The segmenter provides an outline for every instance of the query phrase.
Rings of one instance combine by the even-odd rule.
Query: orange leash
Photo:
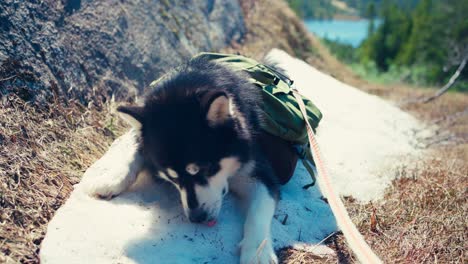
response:
[[[338,227],[340,228],[350,247],[361,263],[382,263],[379,257],[371,249],[350,219],[345,207],[338,195],[333,189],[325,162],[322,156],[312,128],[308,120],[306,109],[298,90],[293,87],[292,90],[297,101],[305,121],[307,130],[308,138],[311,148],[312,156],[316,166],[318,174],[317,181],[323,194],[327,199],[333,213],[336,219]]]

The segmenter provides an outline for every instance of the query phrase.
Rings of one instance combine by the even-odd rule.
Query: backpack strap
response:
[[[307,133],[310,147],[309,151],[315,162],[318,174],[317,182],[324,196],[326,197],[334,215],[338,226],[344,235],[350,247],[361,263],[382,263],[378,256],[371,249],[350,219],[345,207],[337,193],[333,189],[325,162],[321,153],[311,125],[310,124],[307,117],[307,112],[301,96],[296,88],[292,86],[293,93],[298,103],[306,124]]]
[[[301,161],[304,167],[308,172],[311,177],[312,181],[310,184],[303,185],[303,189],[307,189],[315,185],[316,181],[316,179],[315,175],[316,171],[314,169],[315,164],[311,155],[310,146],[309,144],[305,144],[303,145],[294,145],[295,149],[296,149],[296,153]]]

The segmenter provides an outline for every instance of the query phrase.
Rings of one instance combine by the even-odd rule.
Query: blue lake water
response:
[[[349,20],[305,20],[304,22],[306,26],[309,31],[314,33],[318,36],[322,38],[326,38],[357,47],[367,37],[369,24],[369,20],[359,20],[355,21]],[[376,26],[378,23],[376,21]]]

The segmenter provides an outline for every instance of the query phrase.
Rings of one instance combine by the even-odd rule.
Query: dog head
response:
[[[243,118],[232,99],[226,92],[217,90],[197,90],[196,92],[185,94],[181,93],[176,96],[172,96],[162,93],[151,96],[146,99],[144,106],[133,106],[119,107],[118,111],[128,122],[141,131],[141,150],[146,163],[154,173],[173,184],[179,192],[185,215],[193,222],[206,222],[216,220],[221,207],[223,197],[228,191],[228,179],[237,173],[249,156],[249,134],[245,127]]]

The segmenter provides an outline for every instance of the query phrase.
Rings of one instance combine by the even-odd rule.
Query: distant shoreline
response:
[[[304,18],[301,20],[306,21],[310,20],[321,21],[359,21],[370,20],[368,19],[363,17],[351,15],[346,15],[341,14],[328,18]]]
[[[366,18],[360,16],[354,15],[339,14],[335,14],[332,19],[334,20],[338,20],[355,21],[366,20]]]
[[[368,32],[369,26],[371,22],[367,19],[362,18],[353,20],[347,19],[323,19],[325,20],[308,19],[304,20],[304,24],[309,31],[313,33],[320,38],[324,38],[342,43],[343,44],[348,44],[356,48],[368,37]],[[375,22],[376,27],[380,23],[378,18]]]

